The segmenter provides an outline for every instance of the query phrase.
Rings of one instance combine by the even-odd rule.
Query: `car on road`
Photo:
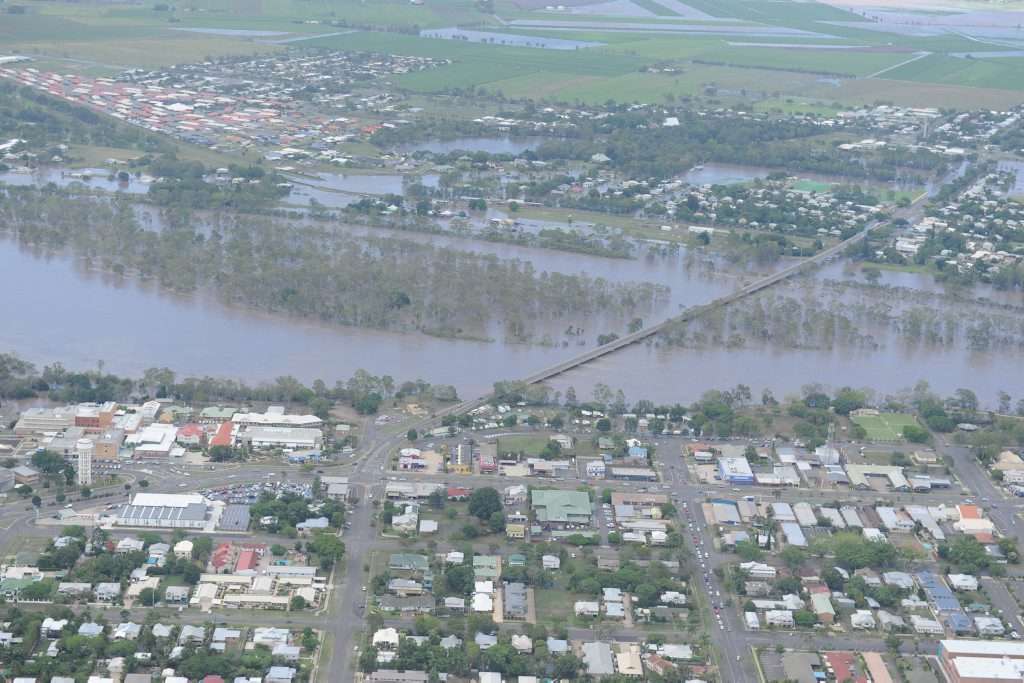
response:
[[[362,586],[362,591],[365,592],[367,591],[367,586],[363,585],[365,586]]]

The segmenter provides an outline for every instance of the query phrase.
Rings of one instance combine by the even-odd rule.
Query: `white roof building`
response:
[[[1002,622],[999,618],[988,616],[975,616],[974,621],[979,634],[983,636],[1001,636],[1006,632]]]
[[[896,571],[882,573],[882,578],[885,583],[889,585],[894,585],[899,588],[910,590],[914,588],[914,580],[910,575],[904,572]]]
[[[276,427],[313,428],[318,429],[323,426],[323,421],[315,415],[289,415],[274,412],[262,413],[252,412],[248,413],[237,413],[232,416],[231,421],[241,427]]]
[[[775,579],[778,571],[772,566],[754,561],[739,564],[740,568],[747,571],[752,578],[757,579]]]
[[[770,626],[791,627],[795,625],[792,612],[788,610],[767,610],[765,613],[765,623]]]
[[[977,578],[971,575],[963,574],[949,574],[948,577],[949,582],[953,589],[961,591],[977,591],[979,588],[979,584]]]
[[[493,598],[491,594],[481,593],[475,593],[471,602],[471,611],[479,613],[489,613],[493,612]]]
[[[874,629],[876,625],[876,621],[870,610],[856,610],[851,616],[851,627],[858,629]]]
[[[923,634],[929,634],[940,635],[944,633],[943,627],[938,621],[917,615],[910,615],[911,627],[918,633]]]

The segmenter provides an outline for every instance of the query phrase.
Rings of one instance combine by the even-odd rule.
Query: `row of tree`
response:
[[[295,224],[283,228],[278,222],[252,217],[211,217],[208,224],[179,229],[145,230],[128,202],[76,198],[63,191],[8,187],[0,196],[0,228],[25,244],[73,251],[90,267],[158,282],[161,286],[177,292],[214,291],[226,302],[356,326],[423,331],[454,336],[480,336],[488,331],[487,321],[498,318],[510,325],[524,325],[533,319],[640,310],[666,297],[668,288],[650,283],[615,283],[583,273],[576,275],[537,271],[531,263],[397,238],[358,237],[319,225]]]

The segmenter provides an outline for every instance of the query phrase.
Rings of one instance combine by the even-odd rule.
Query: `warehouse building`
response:
[[[180,528],[203,529],[210,515],[210,506],[208,500],[197,494],[169,494],[137,493],[130,502],[117,509],[116,522],[117,526]]]

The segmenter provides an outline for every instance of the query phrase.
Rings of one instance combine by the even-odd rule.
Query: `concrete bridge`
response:
[[[628,334],[615,340],[536,372],[522,379],[527,385],[544,381],[653,336],[670,324],[691,320],[705,313],[767,288],[797,273],[813,268],[830,257],[840,254],[849,246],[863,240],[872,226],[868,227],[853,236],[810,257],[708,303],[690,308],[678,315]],[[493,393],[477,398],[437,411],[437,416],[453,413],[464,413],[488,402],[493,398]]]

